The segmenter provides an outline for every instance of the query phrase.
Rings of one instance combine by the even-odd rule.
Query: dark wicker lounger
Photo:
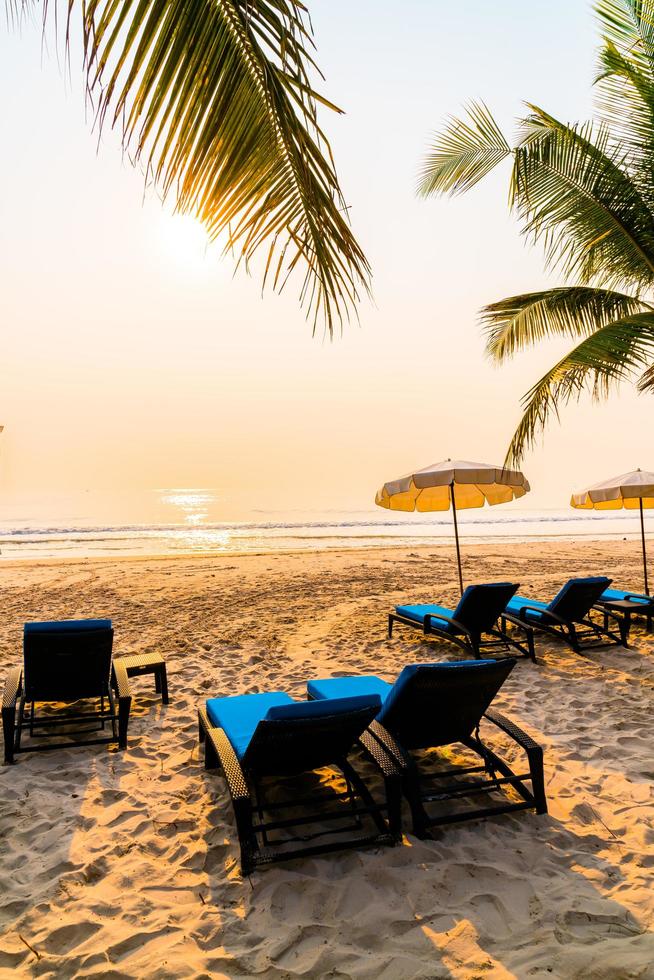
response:
[[[652,621],[654,617],[654,597],[647,595],[648,594],[609,588],[604,590],[598,601],[598,605],[603,607],[605,603],[609,605],[616,602],[628,602],[631,606],[630,615],[641,615],[646,617],[648,631],[652,631]],[[605,627],[608,627],[608,615],[605,620]]]
[[[6,763],[13,763],[15,753],[117,742],[121,750],[126,747],[131,698],[128,677],[119,660],[113,661],[113,676],[117,699],[112,688],[112,656],[113,632],[110,620],[82,620],[24,624],[24,666],[11,669],[6,681],[2,705],[2,719]],[[53,738],[65,727],[66,735],[87,734],[91,731],[104,731],[109,722],[112,734],[88,739],[23,746],[21,740],[23,731],[28,728],[30,736]],[[99,702],[95,710],[72,712],[64,709],[37,716],[37,705],[63,703],[68,706],[87,699]]]
[[[392,845],[401,841],[401,774],[396,763],[366,729],[379,710],[380,698],[367,696],[341,700],[329,706],[295,702],[284,692],[266,693],[211,699],[199,711],[199,738],[205,745],[205,768],[222,768],[232,801],[240,847],[242,873],[246,875],[260,865],[347,848],[383,844]],[[345,792],[323,791],[299,797],[295,791],[283,800],[263,796],[271,781],[277,794],[289,788],[283,780],[327,767],[341,771],[346,783]],[[384,780],[385,800],[378,804],[348,758],[359,744]],[[315,844],[316,839],[328,836],[333,839]],[[316,824],[324,824],[330,828],[316,830]]]
[[[520,586],[510,583],[492,583],[467,586],[456,608],[452,610],[441,606],[425,604],[397,606],[388,618],[388,636],[392,637],[394,623],[401,623],[422,631],[424,635],[447,640],[463,649],[469,655],[479,659],[484,651],[492,651],[494,656],[500,648],[509,651],[516,651],[535,662],[533,628],[505,612],[507,604]],[[522,639],[517,639],[516,630],[522,634]],[[509,632],[507,623],[512,623],[513,629]]]
[[[414,834],[427,837],[429,827],[532,808],[540,815],[547,812],[541,747],[509,720],[489,707],[495,695],[516,663],[514,659],[414,665],[404,668],[393,686],[375,676],[322,679],[308,682],[308,697],[319,700],[365,693],[379,693],[383,703],[380,713],[369,730],[393,757],[402,769],[404,792],[411,808]],[[510,737],[526,753],[528,771],[516,773],[481,737],[480,726],[487,723]],[[429,769],[429,756],[424,750],[460,743],[479,757],[479,762],[435,771]],[[496,792],[501,798],[484,807],[473,806],[461,811],[445,812],[443,805],[446,801],[471,798]],[[437,804],[436,813],[428,814],[426,805]],[[514,790],[513,799],[504,791],[510,787]]]
[[[602,595],[611,583],[611,579],[604,577],[571,578],[549,603],[515,595],[507,605],[505,616],[511,615],[517,620],[547,634],[562,639],[577,653],[613,644],[624,645],[621,634],[592,620],[591,616]],[[601,616],[611,618],[620,626],[620,617],[609,610],[601,610]]]

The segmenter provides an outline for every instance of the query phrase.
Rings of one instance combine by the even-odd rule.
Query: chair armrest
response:
[[[410,757],[407,753],[386,728],[377,721],[373,721],[369,726],[368,730],[382,746],[400,768],[401,770],[405,770],[411,763]]]
[[[521,747],[526,750],[541,749],[537,742],[530,736],[521,729],[512,721],[500,713],[492,709],[488,709],[485,713],[483,717],[503,731],[514,741]]]
[[[120,700],[128,698],[131,698],[131,690],[128,675],[125,666],[121,663],[120,658],[112,661],[112,666],[115,684],[115,689]]]
[[[471,634],[470,631],[458,621],[451,617],[445,615],[428,613],[424,618],[424,629],[427,634],[431,628],[431,619],[446,621],[445,622],[454,626],[461,632],[470,638]]]
[[[206,737],[217,756],[227,782],[231,797],[235,802],[241,799],[249,801],[250,795],[244,771],[231,743],[227,737],[223,729],[209,726],[206,730]]]
[[[518,617],[521,617],[523,612],[527,610],[535,611],[541,615],[550,618],[560,625],[567,626],[569,621],[562,618],[553,613],[549,609],[529,604],[520,607],[518,613]],[[523,621],[529,623],[529,620],[526,619]]]
[[[2,704],[2,709],[11,709],[15,708],[18,698],[22,691],[22,667],[16,667],[10,669],[5,681]]]
[[[533,633],[533,625],[526,620],[522,620],[512,614],[505,612],[504,611],[501,615],[502,618],[526,631],[531,630]]]
[[[372,759],[379,769],[385,778],[392,777],[397,777],[401,775],[401,769],[395,757],[385,745],[377,738],[373,736],[369,729],[360,736],[359,741],[367,753]]]

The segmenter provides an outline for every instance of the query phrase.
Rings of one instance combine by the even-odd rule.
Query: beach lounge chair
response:
[[[512,649],[535,661],[533,630],[531,626],[505,613],[507,604],[520,586],[505,582],[467,586],[455,610],[431,604],[398,605],[388,618],[388,637],[392,637],[394,623],[401,623],[421,630],[425,635],[447,640],[457,645],[475,658],[481,657],[481,650]],[[509,634],[507,626],[509,622],[520,631],[524,638],[521,642],[516,636],[515,629]],[[504,614],[503,622],[500,627],[500,617]]]
[[[112,662],[113,629],[110,620],[96,619],[33,623],[25,623],[23,642],[23,666],[10,669],[6,680],[2,709],[5,762],[13,763],[15,754],[21,752],[117,742],[121,749],[126,748],[127,735],[131,698],[127,675],[119,660]],[[23,746],[20,738],[27,728],[31,737],[50,738],[63,731],[67,741]],[[74,738],[75,734],[87,734],[91,731],[104,731],[108,722],[112,733],[91,739]],[[71,711],[67,707],[81,701],[96,701],[91,710]],[[37,706],[49,705],[49,710],[37,716]],[[116,692],[112,688],[112,677]]]
[[[591,613],[612,580],[604,577],[571,578],[549,603],[516,595],[507,603],[506,612],[519,621],[533,626],[537,630],[562,639],[577,653],[593,648],[614,644],[623,645],[622,635],[602,626],[590,619]],[[613,618],[620,627],[620,617],[607,611],[607,617]]]
[[[327,704],[296,702],[283,691],[269,692],[210,699],[198,710],[200,742],[205,744],[205,768],[222,768],[232,801],[240,846],[242,874],[248,874],[259,865],[343,848],[396,843],[401,840],[401,775],[396,763],[366,730],[380,708],[380,698],[375,694],[335,700]],[[385,800],[378,804],[348,758],[359,744],[384,780]],[[340,770],[345,781],[345,792],[326,791],[307,774],[327,768]],[[301,776],[306,787],[299,796],[296,777]],[[307,782],[313,783],[307,796]]]
[[[515,659],[504,658],[498,661],[486,660],[451,663],[417,664],[405,667],[393,685],[376,676],[343,677],[309,681],[307,688],[308,698],[317,700],[378,694],[383,704],[369,730],[395,759],[402,770],[404,792],[411,808],[414,834],[423,838],[432,826],[526,809],[535,809],[538,814],[547,812],[544,784],[542,749],[512,722],[490,708],[491,702],[515,665]],[[527,754],[528,772],[516,772],[486,742],[480,730],[490,727],[502,732]],[[443,769],[433,769],[434,753],[427,750],[462,743],[474,764],[450,765]],[[450,801],[473,800],[473,806],[453,811]],[[436,812],[429,815],[425,806],[437,803]],[[486,806],[476,805],[477,798],[485,795]],[[506,791],[511,786],[511,797]]]
[[[602,606],[617,602],[627,602],[632,606],[631,611],[631,615],[642,615],[646,617],[647,621],[647,630],[651,632],[652,626],[652,620],[654,617],[654,597],[648,595],[644,593],[639,593],[609,588],[604,590],[597,603]],[[605,627],[608,627],[608,615],[605,619]]]

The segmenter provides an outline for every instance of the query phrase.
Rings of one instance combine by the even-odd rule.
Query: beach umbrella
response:
[[[586,490],[573,494],[571,498],[571,506],[583,509],[612,510],[621,508],[639,510],[640,517],[645,593],[649,596],[643,509],[654,508],[654,473],[638,469],[596,484]]]
[[[493,505],[504,503],[523,496],[530,490],[529,483],[521,472],[508,470],[494,465],[448,459],[388,482],[376,493],[375,504],[390,510],[427,512],[444,511],[452,508],[460,589],[463,593],[463,583],[457,517],[457,510],[483,507],[486,503]]]

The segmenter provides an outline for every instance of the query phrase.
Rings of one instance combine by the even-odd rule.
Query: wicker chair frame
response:
[[[388,637],[392,639],[394,623],[399,623],[422,631],[425,637],[448,641],[459,647],[468,655],[481,660],[483,653],[492,652],[494,658],[498,651],[505,651],[507,655],[513,656],[517,654],[536,663],[534,637],[534,631],[531,625],[521,621],[512,615],[504,614],[501,618],[501,627],[496,624],[493,628],[480,632],[474,632],[453,618],[439,614],[438,617],[428,614],[424,618],[423,624],[392,611],[388,616]],[[448,622],[460,631],[460,635],[448,632],[445,627],[439,627],[439,620]],[[525,635],[523,640],[518,640],[514,632],[509,632],[508,623]],[[484,639],[487,635],[491,639]]]
[[[511,619],[529,626],[538,631],[564,641],[575,653],[584,654],[586,650],[602,648],[613,645],[628,646],[626,636],[621,628],[621,617],[605,607],[593,606],[585,615],[575,619],[567,619],[535,605],[525,604],[516,615],[506,615],[501,619]],[[604,625],[600,625],[591,618],[593,611],[602,615]],[[539,620],[528,619],[524,614],[530,611],[541,613]],[[617,623],[617,631],[608,628],[609,618]]]
[[[224,730],[212,725],[203,706],[198,708],[199,741],[204,745],[205,770],[221,769],[226,781],[232,804],[240,848],[241,871],[244,876],[261,866],[297,858],[364,846],[395,845],[401,841],[401,813],[402,777],[399,765],[380,743],[366,730],[359,735],[359,745],[383,779],[386,799],[378,804],[348,758],[357,741],[354,735],[348,750],[330,745],[316,728],[315,719],[296,719],[292,721],[266,721],[264,737],[257,736],[257,746],[263,749],[263,765],[261,771],[241,763]],[[265,798],[264,777],[295,775],[326,766],[340,771],[345,780],[347,790],[294,798],[284,802],[271,802]],[[351,822],[346,828],[301,834],[302,827],[341,820],[348,815]],[[280,842],[271,841],[270,834],[279,829],[297,832]],[[300,767],[293,762],[290,740],[300,747]],[[370,710],[352,712],[352,716],[366,714],[367,718],[357,726],[361,731],[371,719]],[[299,807],[313,807],[312,811],[293,816],[284,815]],[[328,832],[338,838],[322,844],[313,842]],[[374,828],[373,832],[365,832],[363,818],[369,818]],[[347,728],[349,716],[341,716],[341,723]]]
[[[370,731],[393,757],[402,769],[404,793],[411,809],[413,831],[418,838],[428,837],[432,827],[518,811],[534,809],[537,814],[547,814],[543,762],[543,750],[530,736],[504,715],[490,709],[483,714],[483,719],[508,735],[526,754],[528,772],[517,772],[482,740],[478,726],[474,734],[458,741],[479,756],[481,764],[474,766],[459,766],[427,773],[421,772],[420,760],[413,751],[406,750],[385,727],[377,722],[371,724]],[[474,807],[461,812],[446,814],[441,812],[430,815],[424,806],[497,790],[504,786],[514,788],[522,799],[484,807]],[[455,777],[457,781],[445,782]]]
[[[368,731],[395,761],[402,771],[403,791],[411,809],[413,830],[417,837],[427,837],[431,827],[528,809],[544,815],[547,811],[544,783],[543,750],[533,739],[509,719],[490,708],[491,701],[515,665],[515,660],[501,659],[472,684],[471,677],[478,668],[451,667],[446,674],[425,667],[417,672],[407,686],[405,695],[397,700],[384,718],[384,724],[373,720]],[[456,766],[427,772],[424,763],[424,750],[461,743],[478,756],[480,764]],[[528,771],[516,772],[482,737],[479,729],[487,723],[502,731],[526,753]],[[478,806],[454,813],[443,812],[442,804],[448,801],[510,788],[522,799],[510,799],[484,807]],[[431,804],[441,804],[436,813],[429,813],[425,807]]]
[[[84,661],[80,659],[84,646],[98,637],[97,633],[88,631],[71,641],[72,634],[63,631],[39,636],[39,642],[48,643],[39,653],[65,651],[70,655],[62,659],[59,671],[53,659],[44,673],[39,669],[43,662],[30,662],[30,653],[25,651],[24,665],[10,669],[5,684],[2,703],[2,718],[5,763],[12,764],[19,753],[117,743],[120,749],[126,749],[131,700],[129,678],[119,660],[111,661],[112,630],[103,630],[101,657],[106,657],[106,669],[86,671]],[[22,733],[28,728],[31,736],[48,739],[56,737],[64,726],[73,726],[73,734],[87,734],[91,731],[105,732],[108,723],[111,733],[92,738],[50,742],[46,744],[22,745]],[[49,702],[74,705],[80,700],[97,702],[96,710],[83,711],[57,710],[55,718],[45,715],[37,716],[36,705]],[[68,649],[78,643],[79,649]]]

